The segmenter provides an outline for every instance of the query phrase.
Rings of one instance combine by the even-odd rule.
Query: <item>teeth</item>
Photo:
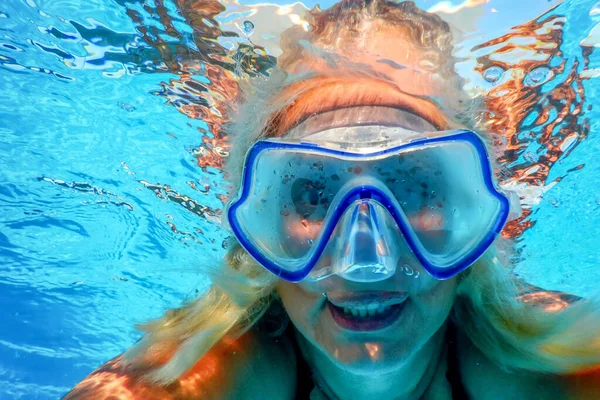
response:
[[[376,314],[378,308],[379,308],[377,304],[369,304],[367,307],[367,312],[369,316],[372,316]]]
[[[349,315],[356,317],[360,317],[373,316],[383,314],[390,310],[391,306],[384,307],[379,305],[375,303],[371,303],[371,304],[363,306],[351,307],[344,307],[343,310],[344,314]]]

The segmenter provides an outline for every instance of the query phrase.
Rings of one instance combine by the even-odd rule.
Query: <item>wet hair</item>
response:
[[[600,341],[596,339],[600,328],[600,311],[595,301],[581,301],[553,314],[533,304],[518,301],[519,289],[498,249],[511,246],[499,239],[490,249],[459,278],[458,292],[450,316],[478,349],[493,362],[505,369],[558,374],[574,373],[600,364]],[[291,106],[306,87],[296,92],[288,90],[311,73],[288,74],[289,67],[315,54],[324,62],[333,62],[338,68],[328,76],[340,73],[361,76],[367,74],[380,79],[373,71],[335,59],[335,39],[342,31],[359,33],[361,24],[374,18],[382,19],[393,26],[405,28],[413,41],[426,51],[431,70],[459,83],[452,69],[452,41],[449,27],[440,17],[420,10],[411,2],[398,3],[382,0],[345,0],[326,10],[313,9],[307,16],[309,31],[293,28],[282,37],[283,54],[269,76],[240,83],[241,93],[235,116],[226,128],[233,144],[227,170],[234,186],[239,184],[245,151],[259,138],[276,134],[276,128],[285,122]],[[145,332],[144,337],[126,353],[125,357],[131,368],[142,370],[147,379],[160,384],[169,384],[191,368],[220,340],[240,337],[258,321],[276,298],[274,290],[277,279],[254,261],[238,244],[233,242],[223,262],[202,269],[212,280],[212,285],[206,293],[180,308],[168,311],[160,318],[139,327]],[[447,113],[454,119],[458,116],[467,123],[466,113],[459,111]],[[478,122],[473,116],[471,126]]]
[[[346,33],[344,46],[354,47],[353,39],[361,40],[365,28],[364,24],[376,20],[385,23],[385,29],[402,29],[408,36],[411,42],[415,44],[426,53],[421,63],[420,68],[439,73],[444,77],[455,77],[454,70],[452,36],[449,25],[438,15],[426,12],[420,9],[411,1],[401,3],[383,0],[344,0],[327,9],[322,11],[317,8],[307,15],[306,19],[310,28],[305,30],[298,26],[286,32],[281,41],[284,52],[278,60],[278,64],[285,69],[302,55],[303,51],[311,51],[305,46],[307,42],[319,47],[325,51],[338,48],[337,40],[342,32]]]

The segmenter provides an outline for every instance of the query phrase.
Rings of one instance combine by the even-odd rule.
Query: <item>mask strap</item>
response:
[[[504,193],[509,199],[509,210],[508,221],[512,221],[521,218],[522,214],[521,198],[517,192],[512,190],[505,190]]]

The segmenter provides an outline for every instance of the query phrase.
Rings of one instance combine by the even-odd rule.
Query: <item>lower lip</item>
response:
[[[373,331],[382,329],[394,323],[400,316],[406,302],[392,306],[389,310],[384,313],[371,316],[359,317],[344,313],[343,309],[336,306],[328,301],[327,305],[335,322],[342,328],[355,331]]]

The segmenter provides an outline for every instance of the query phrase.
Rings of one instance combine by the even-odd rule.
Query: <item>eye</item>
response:
[[[307,179],[301,178],[295,180],[291,188],[291,196],[296,212],[303,217],[306,218],[310,217],[317,209],[320,203],[322,190],[317,183]]]

